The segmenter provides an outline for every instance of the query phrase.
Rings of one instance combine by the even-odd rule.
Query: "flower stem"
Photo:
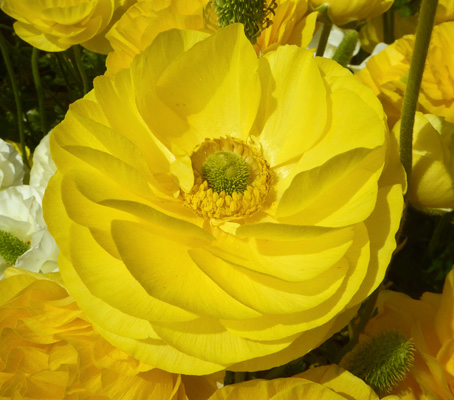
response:
[[[325,50],[328,40],[332,26],[332,23],[324,23],[318,46],[316,52],[316,56],[323,56],[324,54]]]
[[[390,44],[394,42],[395,39],[394,34],[394,12],[393,8],[392,8],[382,15],[383,21],[383,27],[384,41],[386,44]]]
[[[39,108],[41,125],[41,129],[44,136],[49,132],[46,114],[44,104],[44,93],[39,72],[39,68],[38,61],[39,51],[37,48],[33,48],[31,61],[32,65],[32,72],[36,90],[37,91]]]
[[[88,93],[90,89],[89,82],[84,68],[81,59],[81,53],[80,46],[77,45],[73,47],[74,55],[76,66],[81,77],[83,85],[83,90],[84,94]]]
[[[412,165],[412,150],[413,130],[415,115],[422,78],[435,16],[438,0],[423,0],[422,3],[417,28],[414,48],[403,102],[400,133],[400,159],[406,172],[408,185],[410,185]]]
[[[14,95],[16,105],[17,115],[17,121],[22,152],[22,156],[25,167],[26,165],[30,170],[30,166],[28,161],[25,143],[25,136],[23,120],[23,112],[21,98],[19,90],[14,73],[13,68],[9,54],[6,40],[0,32],[0,46],[7,70],[11,83]]]
[[[336,51],[332,59],[336,61],[345,68],[350,62],[356,47],[358,40],[359,35],[357,31],[353,29],[345,30],[345,34],[343,39]]]

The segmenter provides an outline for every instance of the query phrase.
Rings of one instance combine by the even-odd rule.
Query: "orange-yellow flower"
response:
[[[427,400],[431,399],[444,400],[452,400],[454,396],[454,277],[454,271],[450,271],[446,279],[442,294],[438,294],[427,292],[423,294],[420,300],[415,300],[404,294],[390,291],[383,291],[380,295],[378,301],[378,315],[369,322],[365,330],[366,336],[373,336],[380,332],[392,330],[399,330],[406,336],[413,339],[416,350],[414,364],[406,380],[391,392],[397,394],[408,400]]]
[[[0,398],[19,400],[37,399],[92,400],[116,400],[165,399],[196,400],[206,399],[216,388],[206,378],[184,377],[163,371],[142,363],[111,345],[98,334],[61,283],[58,276],[54,274],[37,274],[10,268],[5,274],[9,276],[0,282]],[[189,392],[185,390],[184,380],[193,389]]]
[[[0,7],[6,13],[17,20],[14,24],[14,30],[19,37],[33,46],[44,51],[55,52],[63,51],[74,45],[79,44],[94,52],[106,54],[112,49],[105,37],[105,33],[136,0],[74,0],[70,1],[62,0],[0,0]]]
[[[343,369],[335,365],[314,368],[291,378],[283,378],[271,380],[255,380],[232,385],[226,386],[211,396],[209,400],[244,400],[248,399],[301,400],[312,400],[316,399],[321,400],[379,400],[379,396],[367,385],[360,379]],[[398,396],[387,396],[382,399],[391,400],[399,400]]]

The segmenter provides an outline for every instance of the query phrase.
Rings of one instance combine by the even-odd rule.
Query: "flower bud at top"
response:
[[[390,392],[392,388],[405,378],[413,362],[415,349],[412,339],[407,339],[400,331],[387,331],[363,341],[349,354],[342,360],[341,366],[365,381],[370,386],[380,395],[384,395]]]
[[[272,8],[272,6],[267,7],[266,0],[215,0],[211,3],[214,4],[218,20],[218,25],[222,28],[233,23],[243,23],[246,37],[250,40],[252,44],[255,44],[258,36],[260,36],[261,31],[267,27],[271,22],[266,17]]]

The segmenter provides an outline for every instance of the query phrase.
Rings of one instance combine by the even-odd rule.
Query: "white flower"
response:
[[[9,266],[13,265],[20,268],[35,272],[49,272],[57,270],[57,262],[58,248],[54,240],[49,233],[43,218],[42,209],[42,196],[37,188],[27,185],[22,185],[8,188],[0,191],[0,274],[3,278],[3,271]]]
[[[56,172],[56,167],[50,155],[49,140],[50,132],[42,139],[40,143],[36,148],[33,155],[33,166],[30,172],[30,185],[34,187],[41,192],[42,197],[50,179]]]
[[[0,139],[0,189],[4,189],[8,187],[13,186],[21,185],[25,173],[24,168],[23,162],[20,155],[14,147],[8,143]]]

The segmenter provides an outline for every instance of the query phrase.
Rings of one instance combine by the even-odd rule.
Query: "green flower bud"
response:
[[[28,244],[22,241],[10,233],[0,230],[0,255],[4,260],[13,265],[16,261],[18,257],[25,253],[30,248]]]

